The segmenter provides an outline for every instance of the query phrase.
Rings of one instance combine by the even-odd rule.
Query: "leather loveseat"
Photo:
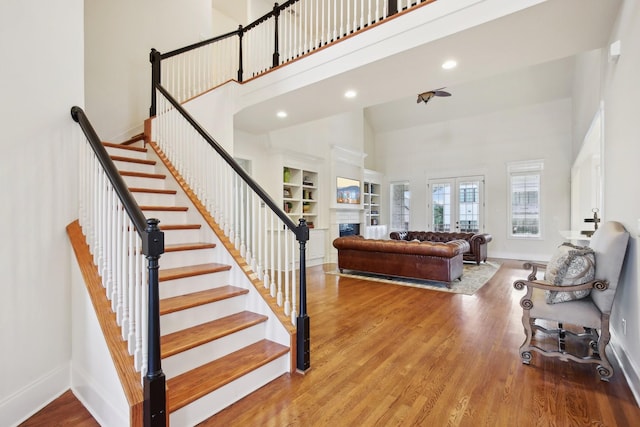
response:
[[[361,236],[344,236],[334,240],[333,245],[338,251],[338,267],[340,271],[351,270],[393,276],[413,278],[443,282],[450,282],[461,277],[463,272],[463,253],[469,250],[468,242],[464,240],[459,240],[447,242],[413,242],[394,240],[365,239]]]
[[[426,241],[437,242],[447,242],[461,239],[466,240],[469,244],[469,249],[464,255],[464,261],[474,261],[478,265],[482,262],[486,262],[487,258],[487,245],[492,239],[491,234],[481,233],[466,233],[444,232],[410,231],[394,232],[390,233],[390,238],[394,240],[401,240],[410,241],[417,240],[422,242]]]

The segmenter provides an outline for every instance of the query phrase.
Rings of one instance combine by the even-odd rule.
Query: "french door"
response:
[[[484,208],[484,176],[471,176],[429,180],[431,226],[433,231],[442,232],[478,232],[484,228],[483,214]]]

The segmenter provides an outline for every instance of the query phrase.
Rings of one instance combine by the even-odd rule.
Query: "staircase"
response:
[[[205,419],[279,376],[292,370],[290,348],[285,327],[265,303],[247,275],[245,265],[220,242],[225,236],[218,236],[174,178],[155,151],[144,146],[142,140],[128,145],[104,143],[106,149],[146,217],[158,218],[165,237],[165,252],[160,259],[159,279],[160,283],[161,347],[162,367],[167,380],[167,404],[171,424],[180,426],[193,425]],[[276,331],[284,329],[285,335]]]

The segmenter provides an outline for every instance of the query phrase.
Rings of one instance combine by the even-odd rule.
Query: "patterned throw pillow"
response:
[[[593,250],[589,247],[577,246],[570,243],[563,243],[552,257],[547,266],[545,274],[545,280],[556,286],[567,286],[581,284],[594,280],[595,276],[595,255]],[[586,297],[590,294],[590,290],[583,290],[581,291],[566,292],[556,291],[545,291],[545,299],[548,304],[559,303],[579,299]]]

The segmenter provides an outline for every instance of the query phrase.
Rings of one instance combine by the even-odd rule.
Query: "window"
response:
[[[508,165],[510,196],[510,228],[509,233],[510,237],[525,238],[542,238],[541,221],[541,193],[542,173],[544,165],[542,160],[537,161],[513,162]]]
[[[391,207],[391,231],[408,231],[409,228],[410,198],[409,182],[399,182],[397,183],[391,183],[390,191]]]

